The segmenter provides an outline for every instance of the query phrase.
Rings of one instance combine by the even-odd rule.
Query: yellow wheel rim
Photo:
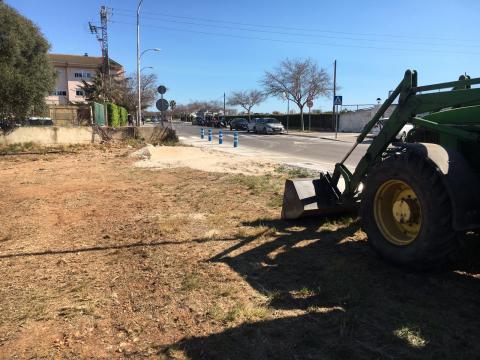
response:
[[[382,184],[375,194],[374,201],[374,215],[376,223],[380,231],[386,240],[395,245],[402,246],[411,244],[417,237],[421,229],[422,217],[420,202],[416,194],[410,186],[404,182],[399,180],[389,180]]]

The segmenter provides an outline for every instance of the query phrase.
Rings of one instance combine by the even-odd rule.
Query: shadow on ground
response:
[[[274,314],[269,320],[245,324],[211,336],[188,338],[173,346],[182,349],[191,359],[474,359],[480,354],[480,326],[477,318],[480,308],[479,257],[469,259],[460,270],[451,270],[435,273],[414,273],[385,264],[371,252],[365,240],[358,236],[358,224],[354,223],[336,232],[320,231],[318,221],[309,220],[294,224],[278,220],[253,222],[245,225],[263,225],[277,229],[273,240],[254,245],[254,240],[247,239],[216,256],[212,260],[226,263],[245,278],[248,283],[258,291],[267,295],[270,300],[269,306]],[[479,239],[467,239],[468,245],[478,253]],[[238,255],[230,256],[233,251]]]

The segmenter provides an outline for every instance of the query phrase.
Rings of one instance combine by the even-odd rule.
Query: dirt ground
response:
[[[478,313],[480,309],[480,243],[474,234],[466,238],[464,258],[451,269],[435,273],[414,273],[385,264],[371,252],[357,221],[349,218],[287,222],[279,220],[282,186],[288,172],[263,173],[259,176],[202,171],[186,168],[149,169],[133,166],[139,160],[128,155],[134,150],[117,147],[94,147],[67,154],[0,156],[0,217],[0,359],[90,359],[141,358],[164,359],[477,359],[480,353]]]
[[[198,148],[190,146],[152,146],[150,145],[131,155],[139,155],[144,158],[134,165],[144,168],[152,168],[161,169],[183,167],[210,172],[231,173],[235,173],[251,175],[260,175],[273,172],[278,165],[261,159],[248,157],[236,154],[227,154],[224,152],[203,148]]]

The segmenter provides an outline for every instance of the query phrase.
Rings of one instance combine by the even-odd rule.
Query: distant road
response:
[[[349,150],[353,144],[349,142],[337,141],[327,139],[307,137],[296,135],[263,135],[244,132],[240,130],[239,135],[240,148],[244,148],[253,149],[272,156],[280,158],[285,162],[298,163],[313,168],[318,169],[332,168],[334,164],[340,161]],[[200,127],[186,123],[179,123],[173,123],[179,137],[187,141],[197,141],[200,137]],[[363,155],[368,145],[368,141],[359,145],[357,149],[351,155],[346,164],[350,167],[355,167]],[[224,140],[224,147],[233,147],[233,132],[223,128]],[[218,129],[214,129],[214,141],[218,144]],[[205,130],[205,138],[208,134]]]

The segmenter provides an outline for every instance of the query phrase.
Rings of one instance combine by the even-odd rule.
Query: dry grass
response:
[[[0,358],[61,358],[84,359],[98,358],[209,359],[475,359],[480,351],[477,326],[480,261],[478,235],[469,234],[468,257],[455,268],[432,274],[413,273],[393,267],[376,258],[367,246],[366,237],[355,218],[313,219],[291,222],[279,221],[279,201],[271,199],[280,194],[286,174],[255,177],[207,173],[186,169],[154,171],[132,168],[132,159],[122,155],[132,149],[118,146],[80,148],[76,154],[0,157],[0,216],[5,219],[0,234]]]

